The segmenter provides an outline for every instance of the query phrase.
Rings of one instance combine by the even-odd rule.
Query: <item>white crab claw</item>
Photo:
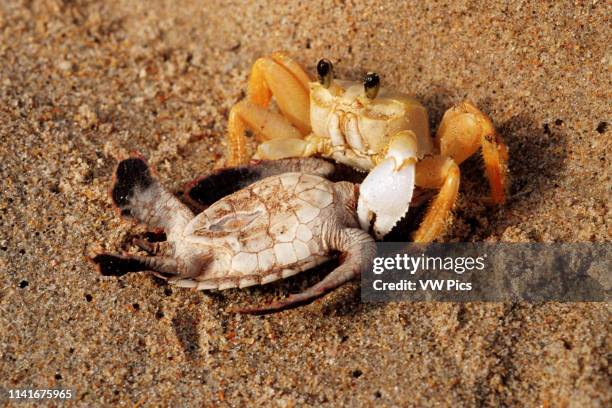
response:
[[[415,168],[417,157],[417,148],[416,137],[412,131],[399,132],[392,138],[384,160],[377,165],[368,175],[360,186],[360,193],[357,208],[358,219],[363,230],[368,231],[372,228],[376,239],[382,239],[408,211],[414,190],[415,180]]]

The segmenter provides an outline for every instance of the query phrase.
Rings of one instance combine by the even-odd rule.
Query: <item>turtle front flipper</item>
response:
[[[121,212],[122,216],[135,219],[145,224],[150,228],[161,228],[166,232],[169,241],[174,236],[180,236],[185,226],[194,216],[192,212],[171,193],[162,186],[157,180],[152,177],[150,169],[144,159],[139,157],[132,157],[120,162],[116,170],[114,183],[111,193],[113,202]]]
[[[266,314],[292,308],[309,303],[326,294],[347,282],[361,275],[371,263],[376,253],[376,244],[370,235],[360,229],[346,228],[331,237],[330,247],[341,252],[342,263],[322,280],[302,293],[291,295],[283,300],[277,301],[261,307],[232,309],[235,312],[249,314]]]
[[[199,178],[188,184],[185,190],[185,198],[196,206],[208,207],[222,198],[246,187],[264,178],[280,174],[291,172],[307,173],[327,177],[334,173],[335,165],[323,159],[311,158],[293,158],[271,161],[256,161],[246,165],[219,169],[210,174]]]

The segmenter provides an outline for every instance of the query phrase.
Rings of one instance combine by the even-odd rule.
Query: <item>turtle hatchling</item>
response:
[[[116,170],[114,185],[111,192],[113,201],[123,216],[142,222],[152,229],[164,229],[167,241],[153,243],[143,240],[134,242],[149,255],[101,253],[93,258],[103,276],[120,276],[129,272],[148,271],[178,286],[199,290],[239,288],[266,284],[310,269],[340,254],[341,264],[321,281],[303,292],[261,307],[238,309],[243,313],[267,313],[289,308],[312,301],[356,277],[369,266],[376,252],[375,242],[371,236],[360,228],[356,212],[359,190],[358,185],[347,181],[332,182],[327,178],[334,170],[334,165],[321,159],[291,159],[255,163],[213,174],[206,180],[200,180],[192,186],[212,185],[224,178],[227,186],[235,177],[246,181],[244,187],[221,198],[197,215],[157,181],[143,158],[132,157],[120,162]],[[213,196],[219,192],[211,190],[207,192]]]

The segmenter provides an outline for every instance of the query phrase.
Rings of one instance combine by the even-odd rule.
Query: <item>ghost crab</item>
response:
[[[426,189],[438,189],[439,193],[430,205],[421,225],[412,237],[415,242],[428,242],[440,237],[458,194],[460,178],[459,164],[481,148],[491,192],[491,203],[498,204],[504,203],[507,184],[507,150],[489,118],[468,101],[451,108],[444,115],[433,140],[430,136],[427,110],[409,95],[380,87],[379,75],[369,72],[362,83],[334,79],[332,62],[324,59],[317,64],[318,81],[311,82],[304,70],[284,53],[275,53],[268,57],[258,59],[253,66],[248,83],[247,97],[232,108],[228,120],[228,165],[235,166],[249,162],[244,134],[247,129],[252,131],[261,143],[254,158],[272,160],[291,157],[322,156],[369,173],[362,184],[357,210],[361,227],[381,239],[408,211],[415,186]],[[273,96],[279,112],[268,109]]]
[[[101,253],[93,258],[103,276],[120,276],[130,272],[149,271],[173,284],[198,290],[240,288],[268,283],[294,275],[327,261],[339,251],[342,263],[321,281],[305,291],[260,308],[235,309],[234,311],[249,313],[268,313],[310,302],[361,274],[375,256],[376,246],[371,236],[359,228],[356,211],[359,190],[355,184],[345,181],[333,182],[325,178],[335,170],[332,164],[320,159],[293,159],[259,163],[243,167],[237,172],[224,170],[197,181],[194,185],[214,184],[220,179],[248,177],[248,186],[221,198],[197,215],[158,182],[153,176],[146,162],[140,156],[122,160],[117,167],[111,197],[122,216],[144,223],[151,229],[163,229],[168,240],[154,243],[139,239],[134,242],[149,255]],[[208,189],[207,198],[218,193]],[[187,196],[203,193],[188,191]]]

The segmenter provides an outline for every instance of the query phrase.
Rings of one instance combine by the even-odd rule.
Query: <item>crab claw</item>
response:
[[[416,136],[412,131],[403,131],[393,136],[389,144],[385,157],[368,175],[360,186],[360,193],[357,208],[357,213],[361,228],[366,231],[372,230],[376,239],[382,239],[408,211],[413,194],[415,183],[415,168],[418,148]]]

